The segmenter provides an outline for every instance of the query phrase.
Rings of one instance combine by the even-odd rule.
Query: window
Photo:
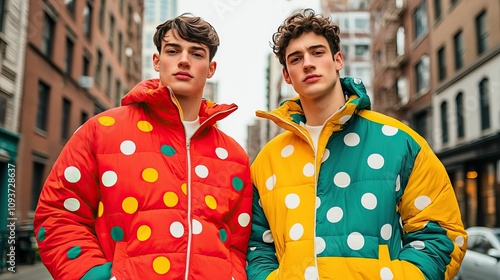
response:
[[[490,113],[489,88],[489,80],[485,78],[479,83],[479,95],[480,101],[481,123],[481,129],[484,130],[490,128],[490,116],[489,118]]]
[[[68,37],[66,39],[66,44],[65,63],[65,70],[66,74],[71,75],[72,66],[73,56],[74,43],[72,39]]]
[[[3,32],[4,25],[5,13],[5,0],[0,0],[0,32]]]
[[[44,16],[44,22],[42,38],[41,51],[45,56],[50,57],[51,57],[52,53],[54,37],[55,22],[52,17],[45,13]]]
[[[445,52],[445,48],[444,46],[440,48],[437,53],[438,65],[438,75],[439,81],[443,81],[446,77],[446,67]]]
[[[0,127],[4,127],[5,125],[6,119],[7,103],[7,99],[2,96],[0,96]]]
[[[45,164],[38,162],[33,162],[32,186],[31,207],[31,211],[35,211],[39,198],[45,179],[44,176]]]
[[[435,20],[439,20],[440,19],[442,15],[441,0],[434,0],[435,19]]]
[[[69,137],[70,125],[71,105],[71,101],[65,98],[63,98],[62,110],[61,129],[61,140],[67,140]]]
[[[122,63],[123,43],[123,36],[121,31],[119,31],[118,36],[118,51],[117,49],[118,56],[118,60],[120,64]]]
[[[423,137],[426,138],[427,134],[427,115],[425,111],[424,111],[415,115],[414,120],[415,125],[414,126],[415,131]]]
[[[464,57],[463,59],[464,51],[462,35],[462,31],[458,31],[460,32],[456,33],[453,39],[454,45],[455,66],[456,71],[457,70],[459,69],[463,66],[464,62]]]
[[[413,14],[414,30],[414,39],[418,39],[419,38],[426,33],[427,33],[427,14],[425,1],[422,1],[420,5],[416,8]]]
[[[464,123],[464,112],[463,93],[459,92],[456,97],[456,109],[457,129],[457,137],[459,138],[464,137],[465,132]]]
[[[111,96],[111,92],[112,76],[112,70],[110,65],[108,65],[107,68],[107,79],[106,90],[106,94],[109,98]]]
[[[355,45],[355,56],[357,57],[364,56],[368,55],[369,47],[368,45],[362,44],[358,44],[360,45]]]
[[[82,75],[87,76],[89,76],[89,73],[90,61],[88,57],[84,55],[83,57],[82,70]]]
[[[430,79],[429,62],[429,58],[427,55],[423,55],[419,62],[415,65],[416,85],[416,91],[417,93],[421,93],[427,89],[429,88]]]
[[[84,22],[83,27],[84,35],[88,38],[90,38],[91,32],[92,14],[92,8],[91,4],[87,2],[84,8],[83,13]]]
[[[102,67],[103,60],[103,56],[100,50],[98,50],[97,53],[97,61],[95,74],[96,78],[96,80],[99,84],[101,83]]]
[[[83,125],[88,119],[88,113],[84,111],[82,111],[81,114],[80,120],[80,124]]]
[[[442,102],[441,107],[441,122],[442,136],[442,143],[447,143],[448,141],[448,117],[447,119],[448,111],[448,106],[447,102]]]
[[[120,80],[117,79],[116,81],[115,88],[115,94],[116,106],[120,106],[121,104],[121,84]]]
[[[40,81],[38,87],[38,103],[37,107],[36,128],[46,131],[47,130],[47,126],[49,99],[50,87],[44,83]]]
[[[70,14],[74,15],[74,11],[75,5],[74,0],[64,0],[67,10],[71,13]]]
[[[106,5],[106,1],[104,0],[102,0],[99,12],[99,26],[102,31],[104,30],[105,16]]]
[[[489,35],[487,29],[487,24],[486,11],[484,11],[478,15],[475,20],[476,28],[477,51],[478,55],[482,54],[483,53],[487,50],[488,46],[488,37]]]
[[[108,37],[109,41],[108,40],[111,49],[113,49],[114,43],[114,35],[115,21],[114,16],[110,14],[109,31]]]

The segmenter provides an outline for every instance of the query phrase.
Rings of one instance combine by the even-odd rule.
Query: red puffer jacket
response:
[[[147,80],[137,85],[122,101],[122,107],[111,109],[93,117],[78,129],[62,151],[44,185],[35,214],[34,224],[42,261],[55,279],[143,279],[246,279],[245,268],[246,250],[251,228],[252,187],[250,179],[248,156],[237,142],[220,131],[214,124],[237,109],[236,105],[219,105],[203,100],[199,115],[201,125],[190,141],[186,140],[184,129],[180,117],[180,108],[173,94],[165,87],[158,88],[159,80]]]

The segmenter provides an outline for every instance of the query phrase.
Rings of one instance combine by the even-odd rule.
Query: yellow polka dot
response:
[[[99,123],[104,126],[111,126],[115,123],[115,119],[113,117],[107,116],[102,116],[98,118]]]
[[[181,185],[181,189],[184,194],[187,195],[187,184],[185,183]]]
[[[137,239],[140,241],[144,241],[150,238],[151,234],[151,229],[150,227],[146,225],[143,225],[139,227],[137,231]]]
[[[122,201],[122,207],[125,212],[129,214],[132,214],[136,212],[138,208],[138,202],[135,198],[131,197],[128,197]]]
[[[217,203],[214,197],[209,195],[208,194],[205,198],[205,202],[209,208],[213,210],[217,208]]]
[[[153,126],[147,121],[140,121],[137,123],[137,127],[140,128],[138,129],[144,132],[149,132],[153,130]]]
[[[163,200],[166,206],[169,207],[173,207],[177,205],[178,201],[178,197],[176,193],[172,192],[166,192],[164,195]]]
[[[103,205],[102,201],[100,201],[98,207],[98,217],[101,217],[103,214],[103,209],[104,211],[103,206]]]
[[[153,268],[156,273],[161,274],[166,274],[170,269],[170,261],[165,257],[158,257],[154,259],[153,264]]]
[[[153,168],[146,168],[142,173],[142,178],[146,181],[151,183],[155,182],[158,178],[158,171]]]
[[[153,89],[148,89],[147,92],[150,93],[154,91]]]

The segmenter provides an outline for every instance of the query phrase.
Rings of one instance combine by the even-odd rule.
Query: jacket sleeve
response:
[[[63,149],[55,163],[42,189],[34,218],[35,233],[37,238],[41,259],[54,279],[90,279],[95,280],[110,279],[111,273],[111,263],[107,262],[99,245],[94,228],[100,195],[96,161],[90,144],[93,137],[92,128],[90,120],[74,134]]]
[[[407,262],[401,262],[406,270],[413,270],[408,266],[412,264],[420,269],[426,279],[450,279],[457,273],[465,253],[467,237],[461,218],[461,214],[451,182],[444,167],[429,146],[425,143],[417,154],[403,195],[399,204],[403,227],[403,249],[400,254],[399,259]]]
[[[253,280],[276,279],[276,271],[279,265],[277,260],[274,242],[268,238],[264,238],[271,236],[270,226],[269,225],[262,207],[260,205],[260,197],[257,189],[254,187],[253,202],[253,211],[252,230],[249,243],[249,247],[247,257],[248,264],[247,269],[247,275],[249,280]]]

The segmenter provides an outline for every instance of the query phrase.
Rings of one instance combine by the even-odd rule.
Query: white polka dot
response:
[[[209,173],[209,171],[207,167],[203,165],[199,165],[195,167],[195,173],[196,173],[198,177],[203,178],[207,178]]]
[[[339,121],[341,124],[345,124],[348,120],[349,121],[352,116],[353,115],[346,115],[342,116],[339,120]]]
[[[276,175],[274,174],[266,180],[266,188],[269,190],[273,190],[274,187],[276,183]]]
[[[122,142],[120,146],[120,151],[125,155],[130,155],[134,154],[135,150],[136,150],[136,146],[134,142],[130,140],[126,140]]]
[[[318,197],[316,197],[315,208],[318,209],[321,205],[321,199]]]
[[[380,272],[380,274],[381,280],[390,280],[394,279],[394,276],[391,270],[387,267],[383,267]]]
[[[318,278],[317,279],[318,272],[316,267],[310,266],[311,267],[307,267],[304,273],[305,280],[317,280]]]
[[[360,138],[358,134],[354,133],[348,133],[344,138],[344,143],[348,146],[352,147],[357,146],[360,142]]]
[[[424,209],[431,204],[431,199],[427,196],[421,196],[417,198],[416,198],[414,202],[415,207],[420,210],[422,210]]]
[[[325,150],[322,157],[322,161],[321,161],[322,163],[326,161],[326,159],[327,161],[330,155],[330,153],[329,149],[325,149]]]
[[[262,205],[261,200],[259,197],[258,204],[262,209]]]
[[[227,159],[228,155],[228,151],[226,149],[219,147],[220,148],[216,148],[215,152],[219,159],[223,159],[221,160]]]
[[[349,234],[347,241],[349,247],[353,250],[359,250],[363,248],[364,244],[364,238],[361,234],[357,232],[352,232],[354,233]]]
[[[400,190],[401,186],[401,179],[399,174],[396,179],[396,186],[395,191],[398,192]]]
[[[258,248],[256,247],[249,247],[250,252],[251,251],[254,251]]]
[[[383,167],[384,163],[384,158],[379,154],[373,154],[369,156],[367,162],[369,166],[373,169],[379,169]]]
[[[359,78],[354,78],[353,81],[355,84],[360,84],[361,83],[361,79]]]
[[[345,172],[338,172],[334,177],[334,184],[339,187],[342,188],[344,188],[350,185],[350,175]]]
[[[250,222],[250,215],[247,213],[243,213],[238,216],[238,222],[241,227],[247,227]]]
[[[389,240],[391,238],[392,234],[392,225],[390,224],[387,224],[383,225],[380,232],[381,236],[384,240]]]
[[[285,198],[285,203],[288,209],[294,209],[298,207],[300,203],[300,198],[297,194],[291,193],[293,194],[288,194]]]
[[[64,176],[67,181],[71,183],[75,183],[79,181],[81,178],[81,174],[79,170],[79,169],[74,166],[70,166],[66,168],[64,172]]]
[[[404,227],[401,216],[399,219],[399,223],[400,227],[404,230]]]
[[[195,219],[193,219],[192,222],[192,228],[193,234],[199,234],[201,233],[203,228],[201,222]]]
[[[308,163],[304,166],[303,171],[304,176],[308,177],[312,177],[313,176],[315,171],[314,168],[314,164],[310,163]]]
[[[394,127],[386,125],[385,124],[382,128],[382,133],[387,136],[394,136],[398,131],[398,129]]]
[[[114,277],[110,278],[110,280],[117,280],[116,276],[112,276]]]
[[[295,241],[300,239],[302,236],[304,232],[304,227],[299,223],[295,223],[291,228],[289,234],[291,239]]]
[[[79,210],[80,206],[80,202],[75,198],[69,198],[64,201],[64,205],[65,209],[69,211],[74,212],[78,210]]]
[[[455,244],[460,247],[462,247],[465,243],[465,238],[462,236],[457,236],[455,239]]]
[[[173,237],[178,238],[182,237],[184,233],[184,228],[181,222],[175,222],[170,225],[170,232]]]
[[[324,239],[320,237],[315,237],[315,253],[318,254],[322,253],[326,248],[326,243]]]
[[[418,250],[422,250],[425,249],[425,243],[422,241],[414,241],[409,244],[414,248]]]
[[[331,207],[327,212],[327,220],[332,223],[336,223],[340,221],[343,217],[343,210],[339,207]]]
[[[363,207],[369,210],[372,210],[376,208],[377,204],[377,199],[375,195],[371,193],[366,193],[362,196],[361,201]]]
[[[281,152],[281,156],[284,158],[288,157],[292,155],[294,151],[294,146],[292,145],[288,145],[284,147]]]
[[[117,174],[113,171],[108,171],[104,172],[101,179],[104,186],[109,187],[111,187],[115,185],[117,181]]]
[[[263,242],[268,243],[273,243],[274,241],[272,234],[270,230],[266,230],[263,234],[262,238],[263,240]]]

